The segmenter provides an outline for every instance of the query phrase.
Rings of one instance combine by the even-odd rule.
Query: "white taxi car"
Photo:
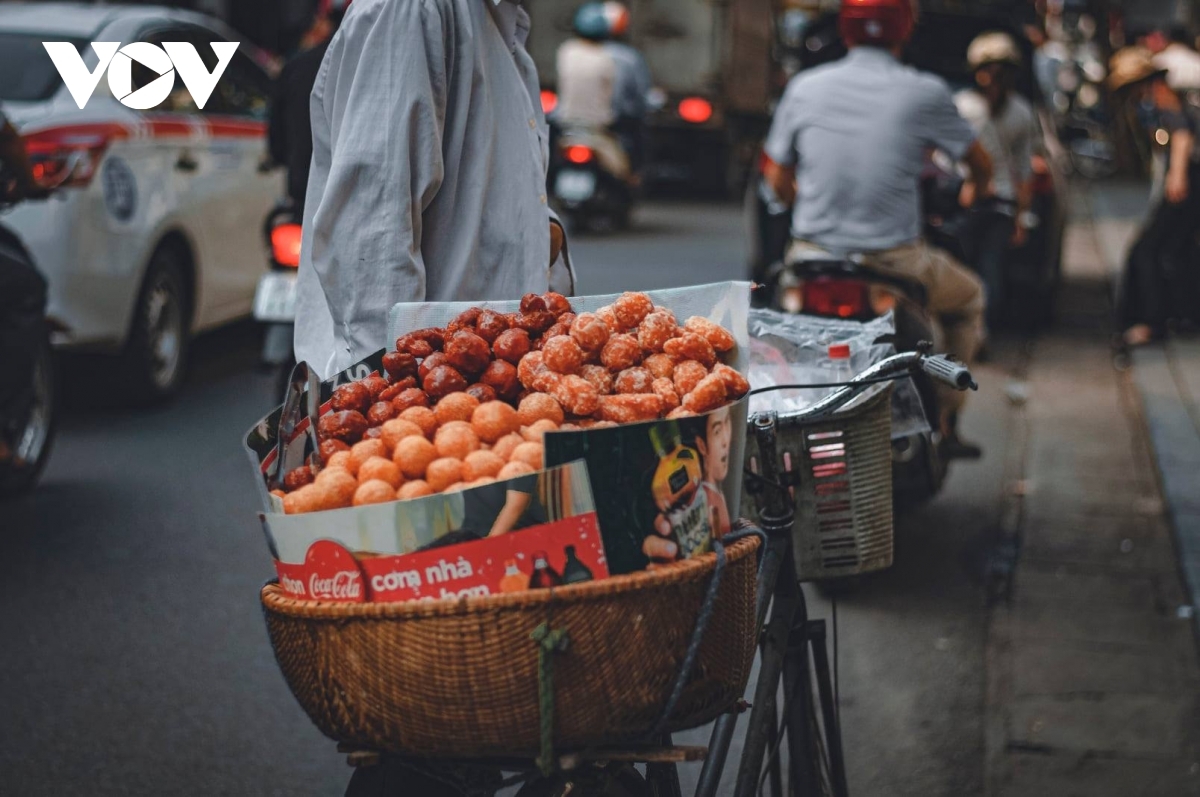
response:
[[[80,111],[42,44],[45,40],[74,42],[90,72],[98,64],[90,42],[191,42],[211,72],[217,61],[210,42],[241,40],[237,34],[212,18],[167,8],[60,3],[14,4],[0,4],[0,106],[25,137],[36,176],[48,184],[63,185],[49,201],[25,202],[0,217],[0,223],[17,234],[49,282],[49,315],[59,328],[56,346],[121,354],[130,385],[146,398],[166,397],[182,384],[191,335],[250,313],[259,277],[265,269],[260,227],[282,189],[281,175],[265,165],[265,129],[271,85],[261,53],[243,41],[203,110],[199,110],[177,74],[174,91],[162,105],[150,111],[132,111],[111,95],[107,80],[101,79],[91,100]],[[135,61],[133,68],[134,90],[161,77]]]

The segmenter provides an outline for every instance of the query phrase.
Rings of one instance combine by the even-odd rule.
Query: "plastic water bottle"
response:
[[[848,382],[854,377],[854,373],[851,358],[851,349],[849,344],[835,344],[828,347],[828,353],[831,377],[829,382],[842,383]],[[841,388],[831,388],[830,395]]]

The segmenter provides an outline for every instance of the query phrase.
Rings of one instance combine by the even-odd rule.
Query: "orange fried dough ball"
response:
[[[543,393],[533,393],[521,400],[518,412],[519,426],[528,426],[540,420],[546,419],[560,425],[564,420],[564,413],[560,404],[550,395]]]
[[[434,410],[436,417],[440,425],[445,425],[455,421],[469,422],[473,412],[481,404],[476,398],[464,392],[448,394],[438,402]]]
[[[494,443],[506,435],[518,431],[521,425],[518,411],[506,403],[499,401],[493,401],[478,406],[474,411],[471,418],[471,427],[480,440],[489,443]]]
[[[433,443],[423,437],[412,436],[402,439],[397,445],[393,454],[393,460],[400,468],[405,477],[411,479],[422,479],[428,467],[437,457],[437,451]]]
[[[435,435],[434,442],[439,458],[452,458],[460,460],[473,451],[480,450],[480,439],[470,424],[463,421],[452,421],[439,428]]]
[[[426,481],[433,492],[438,493],[445,491],[449,487],[462,481],[463,462],[459,458],[449,457],[442,457],[430,463],[426,472]]]
[[[396,500],[396,488],[383,480],[369,480],[360,484],[353,496],[353,505],[357,507],[373,504],[387,503]]]
[[[375,457],[366,461],[359,470],[358,477],[360,484],[370,481],[383,481],[388,483],[394,491],[403,484],[404,478],[399,466],[391,460],[380,457]]]

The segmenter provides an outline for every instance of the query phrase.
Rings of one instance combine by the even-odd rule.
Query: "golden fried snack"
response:
[[[578,314],[570,329],[570,335],[580,348],[589,352],[601,351],[611,335],[611,329],[596,313],[585,313]]]
[[[643,363],[643,366],[652,373],[655,378],[673,378],[674,370],[678,362],[674,357],[661,353],[656,353],[646,358]]]
[[[670,316],[660,311],[655,311],[646,316],[638,328],[638,337],[639,343],[646,352],[661,353],[666,342],[680,335],[679,328]]]
[[[396,500],[396,488],[387,482],[380,480],[370,480],[361,483],[354,495],[352,501],[354,507],[391,502]]]
[[[380,401],[380,394],[390,386],[389,380],[380,376],[370,376],[360,381],[368,390],[374,402]]]
[[[394,417],[397,412],[391,402],[385,401],[373,403],[366,414],[368,424],[372,427],[381,425]]]
[[[473,332],[465,330],[461,330],[456,332],[446,340],[444,352],[450,365],[454,366],[461,374],[479,375],[492,359],[491,347],[486,340]]]
[[[564,413],[562,407],[552,396],[542,393],[533,393],[521,400],[518,411],[519,426],[528,426],[540,420],[547,419],[561,425],[564,419]]]
[[[598,392],[602,395],[607,395],[614,392],[614,376],[608,369],[601,365],[593,365],[589,364],[581,367],[579,375],[595,386]]]
[[[406,437],[415,436],[424,437],[423,429],[411,421],[400,418],[396,418],[384,423],[381,428],[382,434],[381,440],[389,451],[394,451],[399,442]]]
[[[403,484],[404,478],[400,468],[392,460],[381,457],[373,457],[362,464],[358,473],[358,478],[360,485],[368,481],[381,480],[388,483],[392,487],[393,492]]]
[[[433,491],[426,481],[422,480],[415,480],[406,482],[397,490],[396,495],[397,499],[402,500],[407,500],[434,495]]]
[[[327,508],[321,505],[322,491],[313,484],[302,487],[284,496],[283,501],[284,513],[289,515],[304,514],[319,511]]]
[[[663,410],[669,412],[681,406],[681,399],[676,389],[673,381],[669,378],[657,378],[652,382],[651,391],[658,396],[662,403]]]
[[[494,477],[481,477],[466,483],[466,488],[473,488],[483,486],[494,483],[498,480]]]
[[[708,369],[700,363],[692,360],[680,362],[676,367],[673,376],[673,380],[678,394],[682,397],[692,392],[695,388],[708,374]]]
[[[540,352],[531,352],[519,360],[517,367],[519,380],[524,387],[530,390],[534,390],[533,384],[540,380],[539,374],[544,368],[543,354]]]
[[[457,421],[452,421],[440,427],[435,434],[434,442],[439,458],[452,458],[460,460],[473,451],[480,450],[480,440],[469,422]]]
[[[351,445],[359,441],[370,426],[363,414],[354,410],[345,411],[331,412],[320,418],[318,425],[318,435],[320,439],[337,439]]]
[[[655,393],[645,394],[626,394],[600,397],[596,419],[621,424],[658,419],[662,413],[662,401]]]
[[[476,451],[471,453],[463,460],[462,477],[466,482],[474,482],[485,477],[494,478],[507,462],[493,451]]]
[[[317,477],[313,485],[323,491],[324,495],[322,501],[329,508],[338,508],[350,506],[358,484],[357,479],[352,474],[345,470],[337,468],[325,468]]]
[[[671,420],[681,419],[682,418],[695,417],[696,413],[690,411],[681,406],[665,415],[666,419]]]
[[[439,401],[434,409],[439,424],[444,425],[454,421],[460,421],[469,422],[475,409],[480,405],[479,401],[465,392],[459,392],[445,396]]]
[[[428,373],[425,377],[422,385],[429,398],[436,401],[452,393],[463,392],[470,385],[465,377],[451,365],[439,365]]]
[[[467,388],[466,393],[476,399],[480,404],[497,400],[499,397],[495,389],[485,384],[476,383]]]
[[[546,310],[559,317],[572,311],[572,307],[567,297],[555,292],[549,292],[542,295]]]
[[[636,366],[641,362],[643,353],[641,346],[636,338],[628,334],[621,333],[612,335],[601,352],[601,363],[614,373]]]
[[[362,465],[369,459],[373,457],[388,457],[391,453],[381,438],[373,440],[364,440],[354,445],[349,452],[349,469],[352,474],[357,474]]]
[[[340,469],[345,470],[353,475],[356,474],[356,470],[352,468],[350,457],[350,450],[337,452],[326,461],[325,466],[325,470],[334,469]]]
[[[654,377],[649,370],[639,367],[633,367],[620,372],[614,380],[614,392],[622,394],[644,394],[652,392]]]
[[[708,319],[698,316],[694,316],[687,319],[684,325],[686,330],[705,338],[717,353],[725,353],[733,350],[736,346],[736,340],[731,332]]]
[[[501,401],[494,401],[479,406],[473,413],[471,419],[471,425],[479,439],[489,443],[494,443],[503,437],[519,430],[521,425],[518,411],[511,406]]]
[[[727,397],[725,383],[723,379],[718,375],[713,374],[705,377],[691,392],[684,396],[682,403],[684,409],[697,414],[703,414],[719,408],[726,402]]]
[[[544,461],[544,448],[542,443],[538,442],[524,442],[515,449],[511,456],[510,462],[519,462],[527,465],[535,471],[542,470]]]
[[[613,307],[610,305],[599,308],[594,314],[603,322],[610,331],[611,334],[627,331],[628,328],[622,327]]]
[[[655,310],[653,302],[645,293],[626,292],[613,302],[612,307],[615,316],[621,328],[627,330],[631,330],[639,326],[646,317]]]
[[[310,466],[304,465],[290,471],[284,476],[283,483],[284,489],[288,492],[292,492],[299,489],[304,486],[313,483],[315,477]]]
[[[426,474],[426,480],[431,490],[436,493],[442,492],[452,485],[462,481],[463,462],[459,459],[450,457],[444,457],[435,460],[429,464]]]
[[[523,329],[508,329],[497,337],[492,346],[495,357],[514,365],[518,364],[524,356],[532,350],[532,343],[529,333]]]
[[[560,335],[547,339],[542,349],[543,361],[550,370],[560,374],[577,374],[584,361],[584,353],[580,346],[568,335]]]
[[[350,445],[341,440],[333,439],[326,439],[321,442],[318,449],[321,462],[327,463],[333,455],[341,451],[349,451]]]
[[[409,421],[419,427],[426,438],[431,440],[439,425],[433,410],[426,407],[412,407],[400,413],[399,418],[401,420]]]
[[[580,429],[587,430],[614,428],[618,426],[616,422],[594,419],[588,419],[580,421]]]
[[[533,442],[542,443],[544,438],[544,433],[558,430],[559,425],[548,419],[541,419],[530,425],[521,427],[520,433],[527,442]]]
[[[699,362],[707,369],[712,367],[717,361],[716,352],[705,338],[691,332],[687,332],[680,337],[667,341],[664,345],[664,352],[681,360],[694,360]]]
[[[745,376],[732,367],[719,363],[712,369],[712,374],[720,377],[725,385],[729,399],[740,399],[750,391],[751,385]]]
[[[574,320],[574,314],[565,314],[556,320],[555,324],[544,332],[541,339],[535,345],[535,349],[540,349],[544,348],[546,342],[553,337],[564,336],[569,336],[571,327]]]
[[[420,479],[424,478],[427,468],[437,457],[437,450],[433,443],[423,437],[411,436],[403,439],[398,443],[393,453],[393,460],[400,468],[404,476],[409,479]]]
[[[492,452],[505,461],[509,461],[513,452],[520,445],[527,441],[518,433],[514,433],[505,436],[496,442],[492,448]]]
[[[497,476],[497,481],[503,481],[534,473],[536,469],[526,463],[521,461],[514,460],[507,463]]]
[[[492,390],[496,397],[512,400],[520,391],[521,387],[516,366],[503,360],[495,360],[489,364],[480,377],[480,383]]]
[[[490,345],[504,332],[510,328],[509,320],[505,315],[491,310],[483,310],[476,323],[476,333]]]
[[[584,416],[592,415],[596,410],[598,406],[600,395],[597,389],[589,382],[581,377],[572,375],[562,377],[551,386],[550,393],[566,411],[573,415]]]

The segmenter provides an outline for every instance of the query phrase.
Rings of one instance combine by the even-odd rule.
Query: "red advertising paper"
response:
[[[276,561],[276,567],[280,585],[285,592],[297,599],[355,603],[366,602],[366,594],[363,577],[357,560],[344,546],[329,540],[321,540],[311,544],[303,564],[289,564]]]

